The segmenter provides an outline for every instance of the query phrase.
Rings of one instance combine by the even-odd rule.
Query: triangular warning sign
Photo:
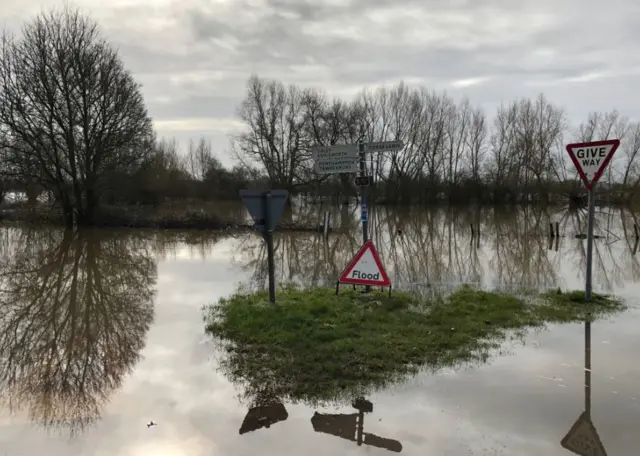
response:
[[[585,412],[583,412],[566,436],[562,439],[561,443],[562,447],[580,456],[606,456],[607,454],[604,447],[601,442],[596,430],[590,419]]]
[[[596,184],[611,160],[620,143],[618,139],[600,141],[569,144],[566,149],[587,189],[591,190],[592,186]]]
[[[339,283],[343,284],[364,285],[390,286],[391,283],[372,241],[367,241],[362,247],[349,264],[339,278]]]

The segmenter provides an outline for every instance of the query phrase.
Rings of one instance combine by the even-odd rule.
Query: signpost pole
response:
[[[591,349],[591,321],[585,321],[585,412],[587,417],[591,418]]]
[[[366,194],[366,186],[360,186],[361,206],[362,233],[363,245],[368,241],[368,220]],[[360,177],[366,177],[366,162],[365,145],[361,138],[358,145],[359,149],[359,173]]]
[[[587,254],[585,294],[585,300],[590,301],[592,292],[592,271],[593,249],[594,224],[595,210],[595,182],[591,187],[588,194],[588,223],[587,246]]]
[[[362,234],[363,246],[368,240],[368,222],[367,199],[367,186],[360,186],[361,206]],[[358,142],[359,158],[359,173],[360,177],[366,177],[366,160],[365,145],[362,138]],[[370,292],[371,288],[368,284],[365,287],[365,292]]]
[[[272,202],[271,203],[272,196],[270,191],[264,192],[264,200],[265,228],[264,235],[267,245],[269,292],[269,300],[271,303],[275,303],[275,277],[273,236],[273,232],[270,228],[270,210]]]
[[[592,273],[594,230],[596,185],[608,166],[620,144],[619,139],[609,139],[605,140],[567,144],[566,149],[570,158],[577,170],[579,175],[588,191],[588,222],[587,245],[586,271],[585,284],[585,300],[589,302],[592,298]]]

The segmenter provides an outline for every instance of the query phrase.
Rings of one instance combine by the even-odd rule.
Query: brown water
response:
[[[557,456],[570,454],[559,443],[585,408],[585,324],[564,325],[529,334],[524,344],[509,345],[484,365],[421,375],[368,397],[374,410],[363,414],[360,447],[356,423],[358,411],[349,405],[319,409],[286,403],[273,409],[278,414],[270,427],[239,433],[252,404],[239,400],[243,390],[219,372],[213,343],[203,330],[202,307],[233,292],[239,284],[256,288],[265,281],[264,248],[257,236],[139,231],[98,231],[71,238],[54,229],[0,228],[0,401],[0,456],[65,455],[153,456],[266,455],[303,454],[320,455],[387,454],[385,447],[407,454]],[[586,232],[584,216],[568,213],[469,211],[398,212],[382,211],[372,214],[373,237],[395,287],[432,291],[466,282],[502,287],[579,288],[583,287],[585,242],[574,238],[575,233]],[[640,423],[640,299],[640,269],[634,247],[632,214],[599,212],[593,280],[596,291],[612,291],[626,298],[631,307],[625,314],[591,324],[591,417],[608,455],[636,456]],[[276,236],[276,267],[279,280],[332,285],[360,243],[356,211],[336,211],[333,220],[349,233],[331,235],[326,243],[316,234]],[[563,237],[549,245],[548,223],[558,221]],[[480,223],[480,238],[471,238],[471,226]],[[254,428],[249,421],[262,410],[254,408],[245,427]],[[296,216],[319,218],[312,212]],[[158,426],[146,427],[152,419]]]

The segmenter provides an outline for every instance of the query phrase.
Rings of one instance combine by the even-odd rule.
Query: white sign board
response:
[[[359,171],[358,154],[358,144],[351,144],[349,145],[319,146],[312,149],[312,157],[314,160],[314,169],[316,173],[323,174],[350,173]]]
[[[353,173],[358,172],[359,168],[357,159],[350,159],[346,159],[328,160],[322,160],[314,162],[314,171],[319,174]]]
[[[366,143],[366,152],[382,152],[397,151],[403,149],[404,145],[403,141],[389,141],[370,143]]]
[[[320,160],[340,158],[349,158],[358,159],[358,144],[348,144],[346,145],[318,146],[312,148],[312,159],[315,161]]]

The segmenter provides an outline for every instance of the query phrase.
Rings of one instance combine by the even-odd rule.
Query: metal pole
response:
[[[591,404],[591,322],[586,320],[585,325],[585,412],[588,418],[590,418]]]
[[[594,224],[595,202],[595,186],[592,186],[589,192],[588,209],[588,223],[587,246],[586,284],[585,285],[585,300],[590,301],[592,292],[592,270],[593,248]]]
[[[360,186],[361,206],[362,232],[363,244],[368,241],[368,220],[366,194],[366,186]],[[360,177],[366,177],[366,163],[365,144],[361,139],[359,143],[359,171]]]
[[[264,195],[265,230],[264,234],[267,245],[268,276],[269,284],[269,299],[271,303],[275,303],[275,285],[274,256],[273,237],[273,233],[270,227],[270,217],[271,201],[272,197],[270,192],[268,190]]]
[[[368,241],[368,222],[367,199],[367,186],[360,186],[361,204],[362,235],[363,245]],[[366,177],[367,174],[366,169],[366,161],[365,144],[361,138],[358,145],[359,149],[359,165],[360,177]],[[370,292],[371,288],[368,284],[365,287],[365,292]]]
[[[357,446],[361,446],[363,442],[363,428],[364,422],[363,424],[364,416],[364,411],[360,410],[359,409],[357,424],[356,432]]]

